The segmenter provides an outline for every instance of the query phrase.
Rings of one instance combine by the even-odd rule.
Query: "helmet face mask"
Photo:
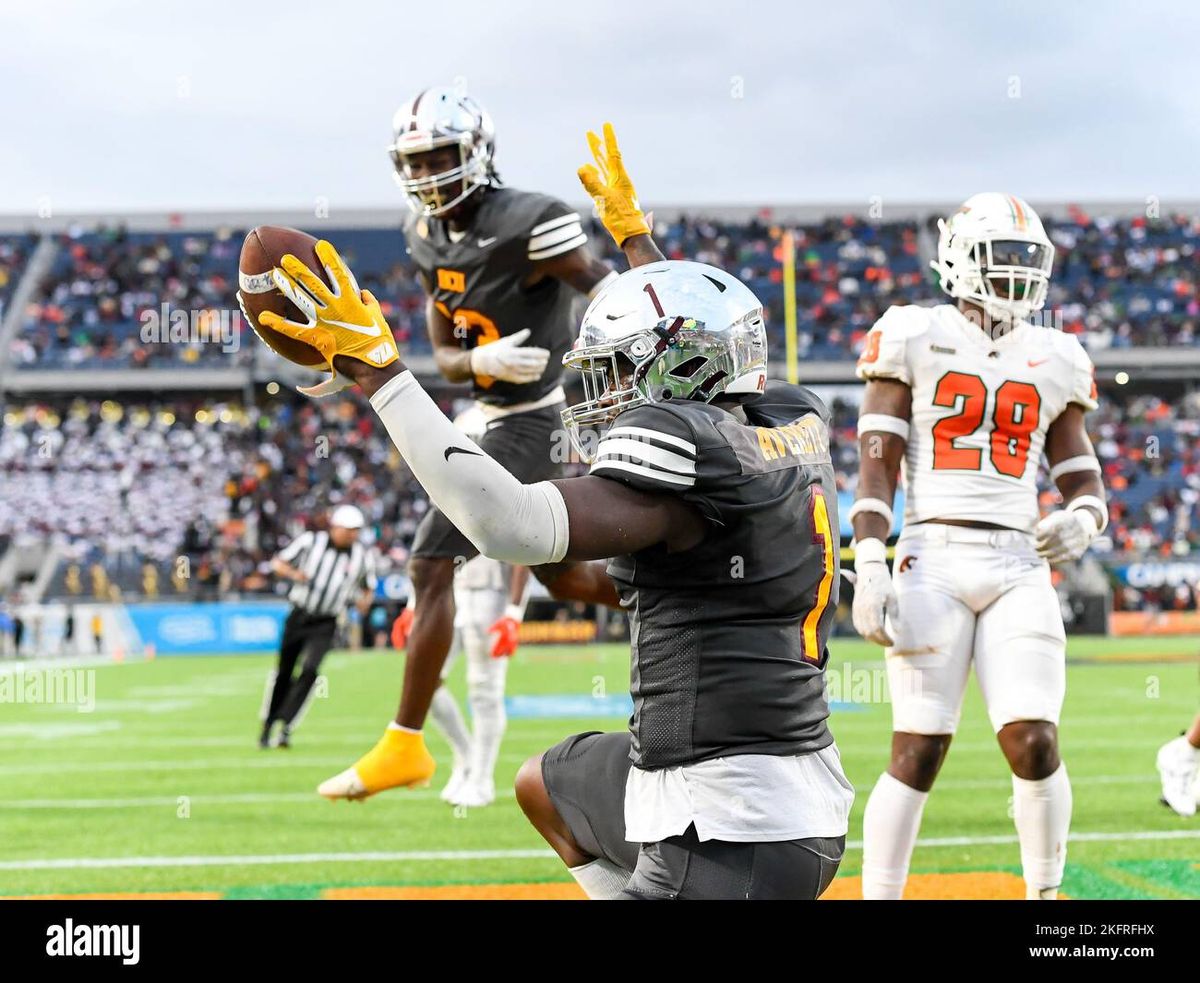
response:
[[[931,264],[939,276],[942,290],[952,297],[977,305],[1005,331],[1043,308],[1047,298],[1055,251],[1036,213],[1020,199],[995,193],[985,193],[971,197],[949,221],[939,220],[938,259]]]
[[[624,411],[643,404],[683,399],[709,402],[723,394],[761,392],[766,380],[766,341],[761,304],[743,284],[722,271],[697,263],[667,261],[634,268],[613,282],[589,305],[575,348],[564,356],[563,363],[581,372],[585,400],[564,409],[562,419],[576,449],[586,463],[593,463],[582,430],[605,427]]]
[[[497,179],[493,168],[494,132],[489,115],[474,100],[447,87],[435,87],[424,91],[400,109],[394,119],[394,139],[387,149],[393,164],[395,180],[408,196],[409,203],[418,214],[433,217],[444,215],[480,188],[495,184]],[[449,158],[446,167],[431,173],[414,173],[414,157],[444,150]]]
[[[986,304],[981,300],[981,306],[997,308],[999,312],[1020,321],[1045,304],[1053,260],[1053,248],[1033,241],[985,240],[974,244],[974,259],[979,272],[979,284],[974,293],[985,295]]]

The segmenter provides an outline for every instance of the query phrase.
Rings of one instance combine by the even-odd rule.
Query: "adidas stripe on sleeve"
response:
[[[578,213],[570,212],[544,221],[536,225],[530,230],[528,246],[528,259],[532,261],[543,260],[572,251],[587,242],[587,236],[583,229]]]
[[[589,473],[620,481],[631,486],[651,490],[686,490],[695,486],[697,469],[697,448],[692,435],[676,418],[664,413],[647,413],[644,408],[623,414],[599,442],[595,461]]]

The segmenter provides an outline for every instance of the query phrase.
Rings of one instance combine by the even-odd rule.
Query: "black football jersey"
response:
[[[577,213],[555,198],[499,186],[479,192],[484,196],[464,237],[454,242],[444,221],[413,215],[406,220],[404,230],[409,252],[440,310],[455,323],[461,346],[466,350],[528,328],[531,334],[525,344],[549,349],[550,357],[544,375],[533,383],[517,384],[477,375],[473,382],[474,396],[485,403],[505,406],[540,399],[560,384],[563,370],[562,357],[574,341],[578,327],[573,318],[574,290],[556,278],[545,278],[529,289],[522,287],[537,262],[574,250],[588,241]]]
[[[813,393],[798,386],[771,381],[764,392],[743,405],[747,422],[718,407],[686,400],[639,406],[621,414],[601,439],[591,473],[641,489],[676,493],[697,507],[712,525],[703,541],[693,549],[672,553],[662,545],[610,560],[608,568],[631,618],[632,756],[641,768],[663,767],[734,754],[798,754],[830,745],[824,687],[827,642],[839,594],[839,543],[835,479],[829,448],[827,409]]]

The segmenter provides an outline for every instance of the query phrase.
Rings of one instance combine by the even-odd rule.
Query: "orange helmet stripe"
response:
[[[1020,201],[1015,196],[1009,195],[1009,200],[1015,222],[1019,231],[1026,231],[1027,221]]]

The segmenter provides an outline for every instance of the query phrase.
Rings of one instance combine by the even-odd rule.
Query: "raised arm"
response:
[[[623,250],[631,268],[666,259],[652,238],[650,222],[640,208],[634,186],[626,170],[612,124],[604,123],[603,139],[593,132],[586,134],[595,163],[582,166],[577,173],[581,182],[593,200],[598,216],[618,246]]]
[[[294,322],[266,312],[260,319],[270,327],[316,349],[332,370],[360,385],[408,465],[431,498],[461,532],[486,555],[512,563],[532,566],[569,559],[600,559],[665,543],[669,549],[685,549],[699,542],[705,531],[704,520],[693,506],[669,494],[637,490],[597,476],[524,485],[461,433],[444,415],[400,360],[390,329],[373,295],[356,291],[353,277],[329,242],[320,241],[316,252],[335,281],[337,294],[293,255],[285,256],[275,278],[290,296],[303,301],[305,292],[313,298],[305,310],[308,323]]]
[[[398,363],[381,370],[350,359],[338,359],[338,369],[361,385],[390,436],[430,498],[481,552],[497,559],[530,566],[567,559],[601,559],[663,543],[676,550],[696,544],[704,533],[703,520],[695,508],[668,494],[645,492],[594,476],[524,485],[469,440],[444,416],[412,375]]]

